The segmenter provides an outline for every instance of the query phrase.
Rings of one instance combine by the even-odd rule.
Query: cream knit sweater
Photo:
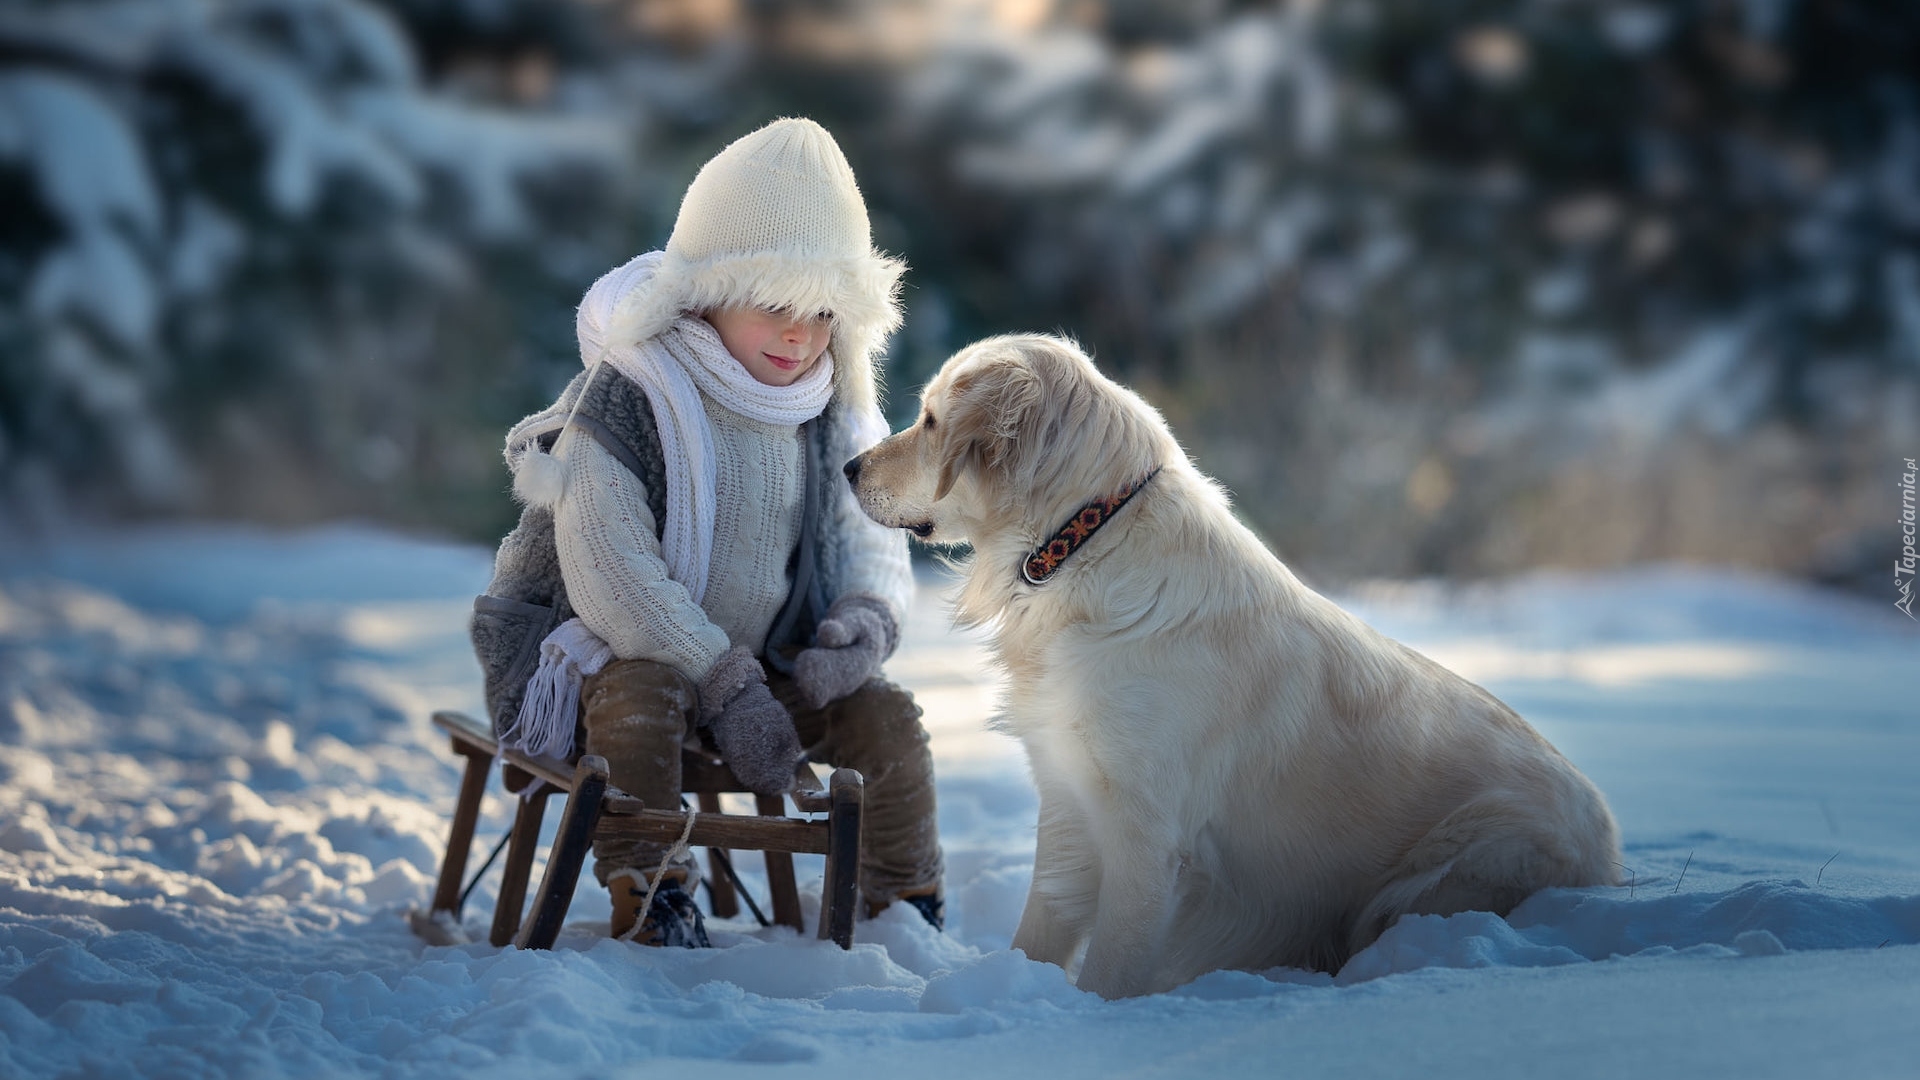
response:
[[[642,483],[598,443],[569,428],[556,455],[567,463],[566,490],[554,507],[556,546],[570,602],[582,623],[607,642],[616,658],[665,662],[699,683],[722,653],[737,641],[758,654],[791,589],[789,562],[802,530],[804,449],[796,426],[768,424],[733,413],[704,393],[700,396],[712,431],[716,461],[716,506],[711,564],[704,604],[696,604],[684,586],[669,576]]]

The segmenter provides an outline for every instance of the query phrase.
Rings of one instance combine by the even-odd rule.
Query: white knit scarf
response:
[[[576,327],[582,361],[589,372],[578,393],[521,422],[507,436],[507,458],[518,480],[526,472],[555,467],[537,445],[541,436],[566,429],[600,363],[605,362],[644,390],[653,411],[665,463],[667,512],[660,541],[670,577],[685,586],[696,604],[703,600],[710,569],[715,516],[717,464],[712,430],[701,397],[702,393],[739,415],[769,424],[798,425],[819,415],[834,393],[832,356],[825,355],[789,387],[762,384],[728,352],[713,327],[700,317],[683,316],[670,328],[642,342],[620,341],[610,331],[623,298],[649,285],[662,256],[655,251],[637,257],[596,281],[576,312]],[[529,683],[520,715],[500,742],[536,755],[565,757],[570,753],[581,679],[598,672],[611,657],[611,648],[576,617],[563,624],[542,642],[540,666]],[[557,483],[547,497],[559,498]]]

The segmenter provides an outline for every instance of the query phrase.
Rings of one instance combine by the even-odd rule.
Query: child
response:
[[[904,898],[937,928],[941,923],[941,875],[930,752],[912,696],[880,678],[912,593],[904,535],[872,524],[855,506],[840,466],[883,436],[872,353],[899,321],[896,293],[903,264],[872,249],[868,216],[848,163],[827,131],[807,119],[782,119],[737,140],[704,166],[687,190],[668,245],[607,273],[586,293],[576,324],[585,367],[552,407],[519,423],[508,436],[507,458],[526,511],[499,551],[490,595],[477,600],[472,632],[488,676],[488,707],[504,743],[547,754],[570,752],[578,717],[586,752],[607,758],[613,784],[659,809],[680,807],[682,741],[705,736],[744,784],[763,795],[788,791],[804,746],[811,759],[859,769],[868,784],[860,881],[870,911]],[[613,894],[613,934],[655,944],[705,944],[693,898],[699,871],[683,848],[655,881],[668,845],[596,840],[596,876]]]

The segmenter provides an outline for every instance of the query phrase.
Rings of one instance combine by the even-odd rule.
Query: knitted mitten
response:
[[[871,593],[848,593],[835,601],[816,630],[815,646],[801,652],[795,661],[794,678],[805,703],[815,710],[851,694],[881,672],[881,665],[898,644],[898,629],[888,603]]]
[[[701,716],[712,732],[721,755],[738,780],[759,795],[779,795],[792,788],[802,749],[791,717],[766,686],[764,668],[744,646],[734,646],[719,658],[700,687]]]

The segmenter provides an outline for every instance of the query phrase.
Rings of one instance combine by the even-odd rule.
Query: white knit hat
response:
[[[775,121],[733,142],[703,166],[686,192],[660,266],[649,282],[621,299],[614,313],[608,341],[640,341],[659,333],[681,315],[732,305],[755,305],[803,313],[832,312],[833,327],[829,344],[841,398],[860,408],[878,404],[872,354],[902,321],[897,294],[905,264],[873,248],[868,214],[850,166],[831,134],[811,119],[789,118]]]

